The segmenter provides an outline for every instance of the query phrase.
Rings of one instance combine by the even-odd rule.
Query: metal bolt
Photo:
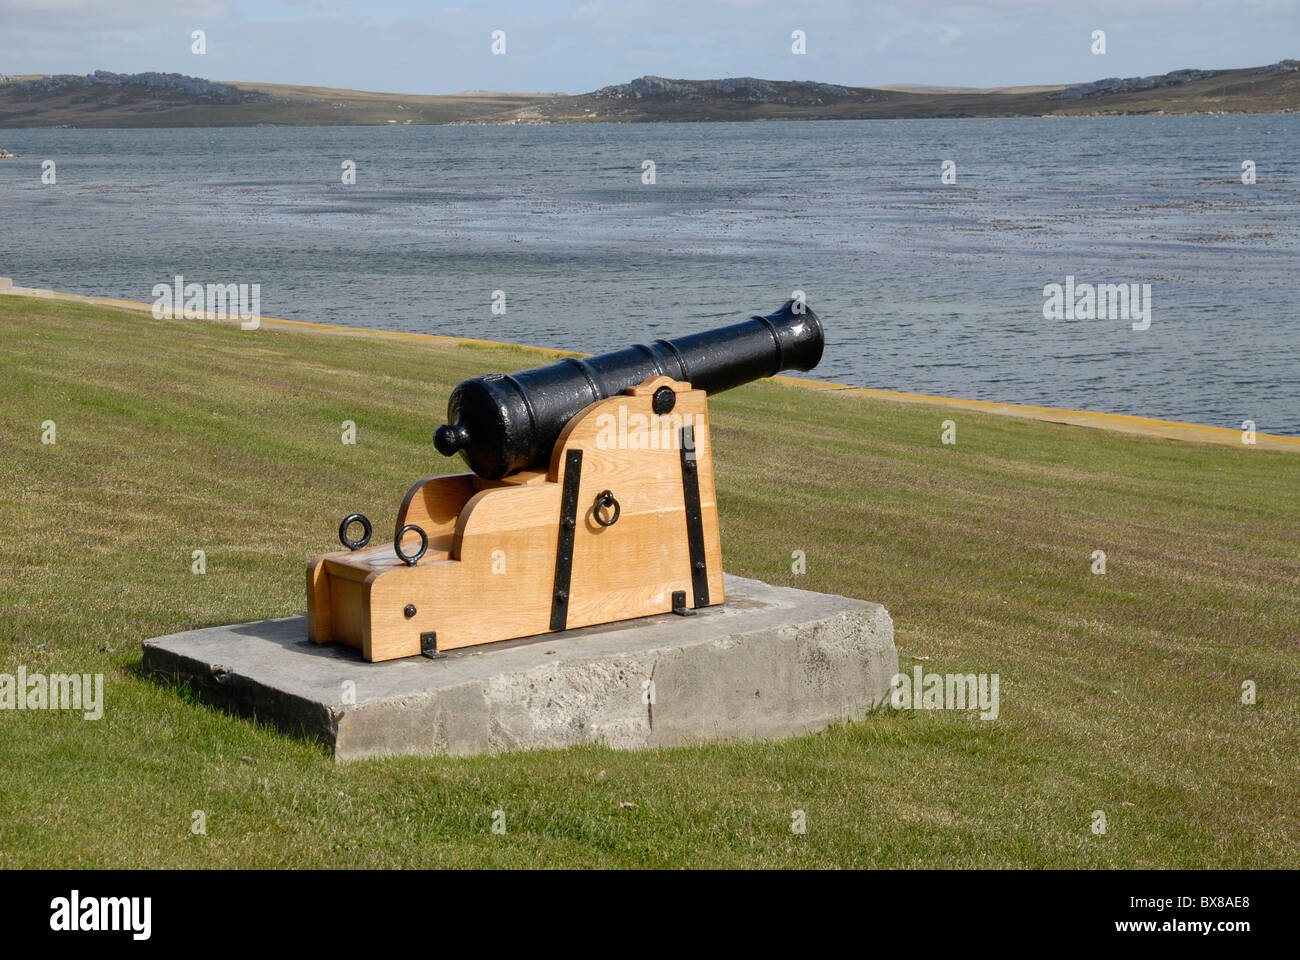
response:
[[[407,603],[404,608],[404,616],[409,619],[415,616],[417,612],[415,605]]]
[[[558,590],[555,594],[555,598],[558,602],[563,603],[567,602],[568,596],[567,591],[562,590]]]
[[[676,397],[675,393],[670,387],[662,386],[655,391],[652,398],[652,408],[655,413],[661,415],[666,414],[672,411],[675,405]]]

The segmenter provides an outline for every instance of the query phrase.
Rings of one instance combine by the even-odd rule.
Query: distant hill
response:
[[[1267,67],[1212,71],[1186,70],[1153,77],[1102,80],[1086,84],[998,88],[990,90],[912,87],[854,87],[806,81],[771,81],[753,78],[698,81],[646,77],[579,95],[529,105],[512,112],[519,122],[600,122],[959,117],[1230,112],[1252,113],[1300,110],[1300,61],[1288,60]]]
[[[1248,113],[1288,112],[1300,109],[1300,60],[1285,60],[1271,66],[1228,70],[1182,70],[1152,77],[1111,78],[1088,83],[976,89],[913,86],[855,87],[810,81],[772,81],[755,78],[680,80],[649,76],[579,95],[467,91],[452,95],[413,95],[249,82],[216,82],[176,74],[146,73],[125,75],[99,71],[84,76],[0,77],[0,127],[106,127],[489,123],[552,123],[1099,115],[1122,114]]]
[[[176,127],[203,126],[440,124],[486,118],[547,100],[546,94],[501,94],[478,91],[446,96],[381,93],[316,87],[244,82],[221,83],[175,74],[118,74],[97,70],[93,74],[21,78],[0,77],[0,127]]]

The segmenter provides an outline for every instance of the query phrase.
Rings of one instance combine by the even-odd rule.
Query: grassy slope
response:
[[[415,340],[334,336],[266,327],[256,332],[92,307],[0,298],[0,511],[0,669],[104,671],[108,710],[96,724],[62,712],[0,712],[0,866],[750,865],[769,866],[1299,866],[1300,724],[1300,459],[1293,454],[1168,442],[761,383],[713,400],[724,549],[731,572],[881,601],[892,611],[903,665],[1001,674],[1002,717],[993,723],[945,712],[891,713],[793,740],[623,754],[596,747],[476,759],[404,758],[336,765],[321,748],[216,712],[135,674],[142,639],[193,627],[288,614],[302,609],[305,559],[332,546],[337,518],[359,508],[384,530],[411,480],[446,468],[429,442],[450,385],[466,375],[536,364],[538,354]],[[940,420],[957,420],[959,444],[940,445]],[[792,809],[808,811],[808,835],[789,832]],[[1108,552],[1108,574],[1089,574],[1092,550]],[[190,574],[190,552],[206,549],[208,574]],[[339,443],[342,420],[358,423],[357,446]],[[58,445],[38,442],[43,420],[57,421]],[[1243,679],[1258,683],[1257,705],[1238,702]],[[808,574],[791,575],[790,552],[806,551]],[[207,813],[207,836],[190,834],[192,810]],[[505,809],[508,833],[491,834],[491,813]],[[1106,836],[1088,830],[1095,809],[1109,818]]]

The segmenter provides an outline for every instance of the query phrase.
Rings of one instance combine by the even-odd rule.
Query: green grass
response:
[[[881,710],[865,720],[791,740],[624,753],[592,747],[478,758],[404,758],[336,764],[323,748],[201,706],[189,692],[138,676],[141,640],[190,628],[296,613],[305,607],[303,569],[309,556],[334,548],[337,518],[360,509],[384,530],[413,479],[449,469],[430,444],[450,387],[465,376],[537,364],[538,354],[407,339],[329,335],[267,326],[255,332],[95,307],[0,297],[0,670],[103,672],[107,707],[97,723],[63,711],[0,711],[0,866],[587,866],[1300,867],[1300,547],[1300,458],[1293,454],[1156,440],[764,382],[711,400],[725,559],[732,573],[883,602],[893,614],[902,667],[1001,675],[1001,718],[990,723],[958,712]],[[957,446],[940,444],[941,420],[958,422]],[[357,446],[340,443],[342,420],[357,422]],[[207,551],[207,575],[189,572],[194,549]],[[807,835],[790,833],[793,810],[807,811]],[[1089,573],[1095,549],[1107,551],[1107,574]],[[1257,683],[1258,703],[1241,704],[1241,683]],[[1091,833],[1092,810],[1106,811],[1107,833]],[[57,444],[40,443],[44,420],[57,423]],[[807,574],[791,573],[793,550],[806,552]],[[205,811],[207,835],[190,832],[194,810]],[[491,833],[494,810],[505,810],[507,833]]]

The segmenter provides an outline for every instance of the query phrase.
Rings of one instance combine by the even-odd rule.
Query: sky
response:
[[[0,0],[0,74],[169,71],[212,79],[300,84],[431,95],[471,89],[580,93],[648,74],[685,79],[749,76],[780,80],[815,80],[858,86],[901,84],[983,87],[1150,75],[1183,68],[1226,68],[1262,65],[1300,56],[1300,0],[996,0],[974,3],[898,0],[886,4],[839,0],[540,0],[454,5],[408,0],[112,0]],[[492,54],[492,33],[505,31],[505,54]],[[206,53],[193,53],[192,31],[204,30]],[[1093,53],[1095,30],[1105,30],[1106,53]],[[806,53],[791,51],[796,29],[804,32]]]

